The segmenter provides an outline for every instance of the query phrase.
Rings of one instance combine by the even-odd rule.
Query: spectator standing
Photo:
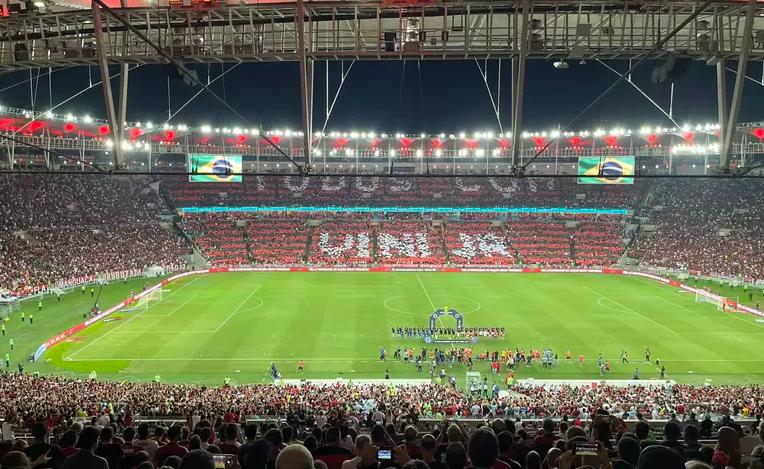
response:
[[[98,444],[99,436],[99,431],[94,427],[89,426],[85,428],[79,433],[77,445],[80,451],[66,459],[61,467],[63,469],[109,469],[109,464],[107,460],[94,454],[94,452]]]

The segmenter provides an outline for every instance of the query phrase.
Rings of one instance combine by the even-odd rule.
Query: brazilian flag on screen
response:
[[[188,166],[190,174],[189,178],[190,182],[242,182],[242,155],[222,155],[191,153],[188,156]]]
[[[633,184],[635,171],[635,156],[621,156],[619,157],[579,157],[578,170],[578,184]]]

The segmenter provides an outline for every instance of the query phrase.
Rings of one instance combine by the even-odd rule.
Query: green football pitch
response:
[[[388,369],[392,378],[428,379],[427,369],[420,375],[414,365],[391,359],[396,347],[422,348],[424,341],[391,337],[392,326],[426,327],[430,313],[447,305],[463,314],[465,327],[505,327],[506,339],[481,339],[474,347],[476,353],[519,347],[525,350],[549,348],[560,355],[560,364],[550,369],[520,366],[515,377],[543,379],[589,379],[598,377],[597,356],[601,354],[613,364],[608,379],[631,379],[637,366],[642,379],[658,378],[656,365],[643,363],[646,346],[666,367],[668,377],[681,382],[701,383],[710,376],[715,384],[764,382],[764,358],[760,355],[764,324],[743,313],[721,313],[713,305],[695,302],[694,295],[648,279],[620,275],[386,272],[382,273],[319,272],[313,273],[221,273],[191,276],[168,284],[159,299],[145,308],[115,313],[108,322],[98,323],[48,350],[38,363],[28,365],[26,370],[82,377],[95,370],[100,378],[149,380],[159,375],[163,381],[221,384],[226,376],[236,383],[270,381],[268,370],[271,362],[277,363],[284,378],[383,378]],[[24,303],[24,311],[35,316],[34,326],[20,320],[18,312],[9,317],[7,337],[17,338],[11,366],[31,354],[39,344],[56,333],[79,322],[93,302],[89,289],[84,294],[77,290],[59,299],[47,297],[38,313],[36,303]],[[143,280],[104,286],[99,303],[105,308],[125,297],[132,288],[139,290]],[[584,367],[564,362],[566,350],[586,357]],[[445,371],[462,381],[466,369],[458,365]],[[489,364],[478,362],[474,369],[490,377]],[[621,350],[628,351],[631,364],[620,364]],[[388,350],[387,362],[379,363],[380,346]],[[297,360],[305,360],[305,373],[297,373]],[[456,325],[453,317],[443,316],[443,325]]]

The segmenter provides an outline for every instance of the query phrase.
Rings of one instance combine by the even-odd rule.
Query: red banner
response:
[[[623,270],[619,269],[614,269],[604,268],[606,269],[602,269],[602,273],[607,274],[619,274],[617,275],[623,274]]]
[[[543,269],[539,268],[523,268],[522,271],[524,273],[541,273]]]

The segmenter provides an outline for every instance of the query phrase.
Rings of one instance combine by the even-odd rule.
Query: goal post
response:
[[[138,302],[138,309],[147,309],[154,304],[163,300],[163,288],[158,288],[141,297]]]
[[[131,307],[123,310],[124,311],[129,311],[146,310],[158,302],[161,302],[163,299],[163,288],[158,288],[144,295],[131,305]]]
[[[713,304],[718,306],[721,302],[722,298],[717,296],[713,296],[699,292],[695,292],[695,303],[708,303]]]
[[[740,312],[739,306],[739,299],[736,297],[723,297],[716,295],[704,294],[696,291],[695,298],[695,303],[709,303],[715,305],[718,311],[727,312]]]
[[[724,312],[740,312],[739,306],[739,302],[737,297],[732,298],[722,298],[722,299],[717,306],[718,310]]]

